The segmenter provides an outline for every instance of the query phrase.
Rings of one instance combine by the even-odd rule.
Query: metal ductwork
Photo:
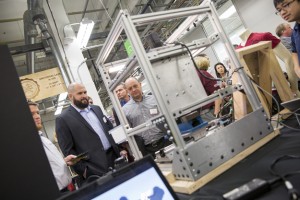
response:
[[[70,83],[70,78],[65,67],[63,60],[59,51],[46,25],[47,21],[47,20],[44,14],[38,14],[40,15],[35,15],[32,19],[34,23],[34,24],[38,25],[44,37],[47,41],[49,45],[56,60],[62,76],[67,87]]]
[[[61,73],[66,85],[69,85],[71,79],[70,78],[64,65],[64,63],[57,46],[54,41],[46,25],[47,21],[43,8],[43,0],[27,0],[27,2],[28,10],[24,12],[24,26],[25,44],[34,44],[38,33],[36,27],[38,25],[44,37],[47,41],[56,60]],[[35,70],[34,65],[34,58],[35,60],[34,52],[29,52],[31,53],[27,53],[26,58],[27,68],[28,73],[34,73]]]
[[[27,0],[27,4],[28,10],[25,11],[23,15],[24,30],[25,44],[25,45],[29,44],[33,44],[36,43],[36,38],[38,34],[38,32],[36,28],[36,26],[33,22],[32,19],[35,15],[43,13],[43,7],[42,9],[43,4],[43,0]],[[30,73],[34,73],[35,64],[35,53],[33,52],[29,52],[27,53],[26,54],[26,58],[27,72]]]

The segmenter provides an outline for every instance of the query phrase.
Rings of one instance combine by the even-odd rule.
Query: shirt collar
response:
[[[38,133],[41,137],[42,135],[42,131],[38,131]]]
[[[84,109],[80,109],[75,106],[76,105],[71,104],[75,110],[78,110],[76,111],[80,113],[81,112],[88,112],[92,109],[91,108],[89,105],[88,107]]]

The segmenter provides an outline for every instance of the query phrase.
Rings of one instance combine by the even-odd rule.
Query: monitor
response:
[[[288,100],[290,101],[282,102],[281,104],[283,107],[288,109],[293,112],[299,110],[300,108],[300,98],[295,98],[297,99]]]
[[[156,164],[151,156],[147,156],[143,158],[122,168],[117,171],[105,176],[100,178],[76,191],[62,197],[58,200],[66,200],[70,199],[75,200],[84,200],[82,199],[91,200],[177,200],[178,198]]]

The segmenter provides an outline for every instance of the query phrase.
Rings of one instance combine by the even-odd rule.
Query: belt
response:
[[[145,144],[146,148],[148,146],[157,147],[159,143],[162,143],[160,142],[164,141],[164,137],[160,138],[160,139],[146,145]]]
[[[69,191],[68,187],[66,187],[60,190],[61,193],[69,192]]]

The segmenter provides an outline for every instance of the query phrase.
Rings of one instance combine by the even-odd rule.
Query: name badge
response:
[[[107,123],[107,120],[104,116],[103,119],[104,123]]]
[[[155,115],[158,114],[158,111],[155,107],[154,109],[150,109],[150,113],[151,115]]]

